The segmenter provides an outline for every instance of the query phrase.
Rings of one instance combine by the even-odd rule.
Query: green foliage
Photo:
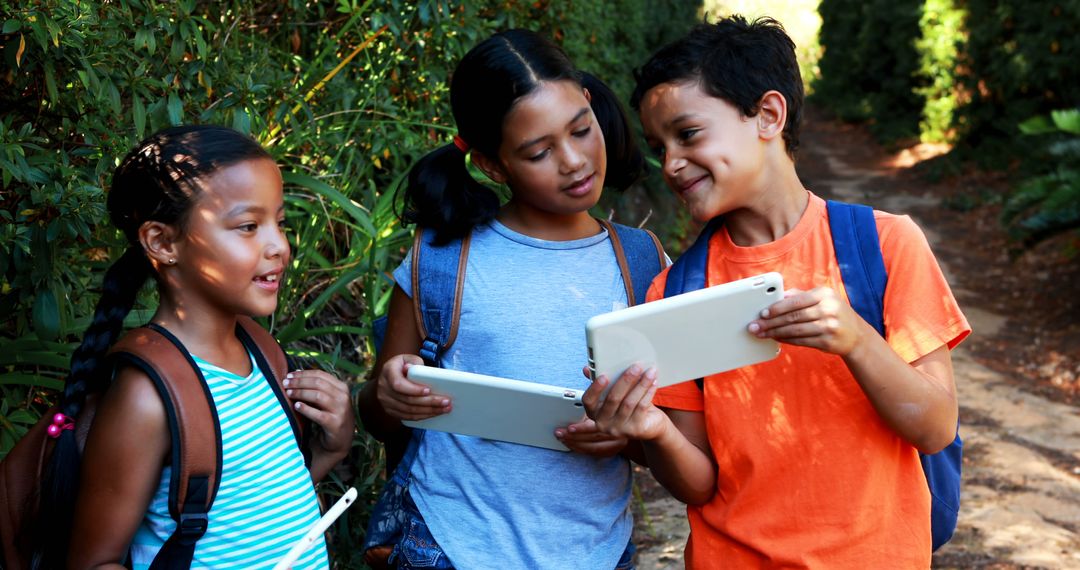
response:
[[[918,93],[922,83],[917,73],[921,61],[915,47],[919,31],[922,4],[913,0],[859,2],[851,0],[822,0],[819,9],[822,19],[819,41],[823,50],[819,64],[821,76],[813,85],[814,93],[812,100],[831,110],[844,120],[867,122],[871,130],[880,140],[892,141],[918,135],[924,98]]]
[[[920,138],[925,142],[951,142],[955,140],[954,117],[957,104],[958,82],[956,72],[962,45],[962,29],[965,12],[957,4],[957,0],[926,0],[920,22],[921,37],[915,43],[920,56],[919,74],[926,81],[917,91],[925,101],[920,124]]]
[[[1002,215],[1013,237],[1022,240],[1029,245],[1059,234],[1070,232],[1080,238],[1080,109],[1056,110],[1048,116],[1038,116],[1019,124],[1019,130],[1026,135],[1040,135],[1048,141],[1043,148],[1048,160],[1043,163],[1051,166],[1049,171],[1024,181],[1006,200]]]
[[[1075,229],[1077,211],[1075,138],[1059,133],[1045,149],[1020,136],[1038,122],[1023,122],[1026,118],[1080,105],[1080,82],[1076,81],[1076,63],[1080,58],[1080,0],[1037,0],[1033,2],[976,0],[926,0],[921,3],[860,3],[849,0],[824,0],[821,5],[823,58],[815,99],[846,120],[866,121],[879,139],[888,142],[916,133],[922,141],[943,141],[955,144],[954,150],[942,164],[972,161],[986,169],[1002,169],[1004,165],[1015,165],[1018,173],[1034,173],[1007,200],[1003,218],[1013,235],[1029,245],[1055,234]],[[920,118],[916,129],[909,131],[912,117]],[[919,14],[915,28],[911,28],[911,14]]]
[[[1018,137],[1017,125],[1029,117],[1080,104],[1080,84],[1076,80],[1076,63],[1080,58],[1080,1],[1037,0],[1033,2],[972,0],[966,3],[966,39],[957,70],[962,90],[957,112],[957,121],[962,141],[982,152],[990,165],[1006,154],[1022,153],[1027,142]]]
[[[518,26],[545,31],[561,41],[580,67],[605,79],[625,98],[632,87],[631,69],[697,18],[701,3],[684,0],[531,1],[284,0],[272,3],[243,1],[61,0],[0,1],[0,83],[0,386],[0,457],[54,398],[81,334],[89,322],[104,270],[126,245],[109,223],[103,206],[110,176],[118,161],[138,139],[165,126],[187,123],[220,123],[251,134],[271,152],[283,171],[293,260],[281,289],[279,308],[268,324],[293,357],[347,377],[357,388],[373,362],[369,323],[385,309],[392,283],[388,276],[408,246],[409,234],[394,217],[394,195],[413,160],[453,136],[446,80],[454,64],[470,47],[497,30]],[[358,433],[350,460],[321,490],[333,494],[356,485],[362,500],[336,527],[335,562],[338,567],[361,567],[358,543],[381,476],[381,447]],[[156,304],[149,286],[125,324],[132,326],[147,322]],[[607,199],[620,210],[620,221],[635,223],[648,215],[634,210],[634,195]]]

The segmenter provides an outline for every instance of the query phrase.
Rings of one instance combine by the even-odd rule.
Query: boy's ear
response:
[[[505,170],[499,161],[493,160],[477,150],[473,150],[471,154],[471,161],[490,179],[499,184],[505,184],[507,177]]]
[[[763,95],[759,102],[759,111],[756,117],[758,124],[759,137],[766,140],[770,140],[782,134],[786,125],[787,111],[787,102],[783,95],[777,91],[771,89]]]
[[[166,266],[176,265],[179,255],[178,236],[177,229],[170,225],[155,221],[147,221],[142,224],[138,231],[139,240],[148,257],[157,269]]]

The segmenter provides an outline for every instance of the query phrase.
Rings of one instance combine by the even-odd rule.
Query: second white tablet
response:
[[[582,391],[559,387],[414,364],[408,370],[407,376],[412,381],[430,386],[432,393],[451,397],[453,409],[450,413],[419,421],[403,421],[408,426],[540,447],[562,451],[569,450],[554,437],[554,430],[582,420],[585,411],[580,400]]]
[[[658,386],[665,386],[706,376],[771,359],[779,353],[779,343],[769,339],[760,339],[748,332],[747,327],[764,309],[783,298],[783,283],[779,273],[768,273],[683,294],[592,317],[586,324],[590,371],[594,378],[603,373],[613,382],[635,361],[646,368],[656,366]]]

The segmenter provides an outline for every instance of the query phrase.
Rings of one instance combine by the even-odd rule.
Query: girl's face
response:
[[[229,314],[263,316],[271,314],[276,309],[278,289],[290,256],[290,247],[283,232],[284,214],[282,179],[276,163],[267,159],[255,159],[234,164],[220,170],[203,183],[203,190],[189,213],[186,230],[177,243],[177,298],[195,314],[208,310]]]
[[[668,186],[685,202],[692,217],[699,221],[706,221],[718,215],[749,206],[760,197],[764,167],[763,143],[759,138],[756,118],[743,116],[739,109],[728,102],[704,92],[696,81],[659,84],[645,93],[640,105],[640,117],[648,146],[660,158],[664,178]]]
[[[606,154],[604,137],[593,113],[588,92],[573,81],[543,81],[539,88],[516,102],[503,120],[503,136],[494,171],[489,173],[495,181],[506,183],[512,191],[511,206],[524,215],[561,216],[581,214],[596,204],[600,197],[606,170]]]

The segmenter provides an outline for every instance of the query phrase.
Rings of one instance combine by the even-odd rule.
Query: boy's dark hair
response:
[[[139,291],[154,272],[139,240],[138,230],[145,221],[157,221],[183,229],[187,216],[200,192],[200,183],[220,169],[244,161],[272,157],[250,137],[224,127],[204,125],[172,127],[158,132],[141,141],[122,161],[114,172],[107,202],[110,220],[128,239],[128,249],[107,269],[94,314],[80,344],[72,356],[70,370],[58,403],[61,413],[77,419],[89,395],[102,393],[111,380],[111,372],[105,365],[105,354],[121,334],[124,319],[132,309]],[[62,430],[42,478],[39,528],[33,531],[35,568],[65,568],[81,460],[74,430]]]
[[[756,116],[762,96],[769,90],[776,90],[786,98],[788,110],[787,120],[782,134],[789,156],[794,158],[798,149],[804,90],[794,44],[779,22],[766,16],[749,22],[741,16],[733,15],[718,22],[698,24],[684,37],[661,48],[641,67],[635,70],[636,86],[631,98],[631,106],[637,111],[646,92],[659,84],[697,81],[704,91],[733,105],[746,117]]]
[[[639,178],[644,169],[644,160],[624,112],[613,92],[595,77],[577,70],[565,52],[549,39],[532,31],[514,29],[493,35],[470,50],[454,69],[450,85],[451,105],[459,136],[473,149],[492,159],[497,158],[502,139],[503,120],[517,101],[535,90],[545,81],[570,80],[588,89],[591,95],[591,106],[604,137],[608,163],[605,186],[623,190]],[[471,177],[466,167],[465,152],[452,143],[426,154],[410,171],[404,197],[402,221],[434,229],[441,243],[464,236],[476,225],[492,219],[500,206],[499,199],[493,191]]]

